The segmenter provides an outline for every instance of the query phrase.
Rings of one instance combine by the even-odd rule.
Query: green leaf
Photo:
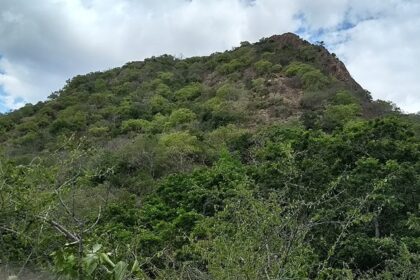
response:
[[[128,264],[122,261],[119,261],[115,266],[113,271],[114,273],[114,279],[117,280],[124,280],[125,274],[126,276]]]
[[[102,247],[102,245],[100,244],[95,244],[94,246],[93,244],[92,251],[94,253],[95,253],[99,251]]]
[[[134,274],[132,273],[138,272],[140,271],[139,264],[138,260],[136,259],[133,264],[130,272],[130,273]]]
[[[100,257],[101,262],[109,265],[112,267],[115,267],[115,264],[114,264],[106,253],[102,253],[101,252]]]
[[[85,258],[84,259],[85,266],[85,270],[88,275],[90,275],[94,272],[98,265],[98,260],[97,256],[93,255],[92,255]]]

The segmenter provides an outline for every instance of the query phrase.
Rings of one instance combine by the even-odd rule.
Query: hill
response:
[[[103,144],[110,139],[125,138],[144,132],[155,134],[177,130],[193,130],[206,132],[231,124],[244,128],[250,128],[277,122],[284,122],[301,118],[310,123],[306,126],[335,126],[315,119],[321,116],[320,111],[333,102],[352,103],[351,115],[363,117],[373,117],[392,112],[392,106],[383,102],[372,101],[370,95],[354,81],[342,63],[322,46],[312,45],[292,33],[263,39],[254,45],[245,42],[239,47],[223,53],[215,53],[208,57],[196,57],[181,59],[165,55],[127,64],[120,68],[75,77],[68,82],[63,89],[51,95],[48,101],[26,106],[1,117],[1,141],[9,154],[18,155],[33,155],[56,148],[60,144],[59,135],[69,135],[75,133],[78,137],[85,136]],[[349,100],[333,100],[338,92],[338,97]]]
[[[72,279],[255,279],[312,278],[316,279],[393,278],[411,279],[419,275],[419,221],[420,157],[418,116],[401,114],[393,103],[373,99],[351,76],[342,62],[321,45],[313,45],[292,33],[262,39],[256,43],[243,42],[232,50],[207,56],[181,59],[166,55],[128,63],[122,67],[75,77],[46,100],[0,116],[0,175],[2,192],[0,203],[0,262],[21,270],[44,271]]]

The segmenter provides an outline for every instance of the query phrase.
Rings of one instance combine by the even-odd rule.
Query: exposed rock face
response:
[[[274,35],[270,37],[269,36],[269,40],[273,40],[277,42],[280,48],[287,46],[293,48],[297,49],[301,47],[306,45],[310,45],[309,41],[304,40],[297,35],[289,32],[290,33],[285,33],[281,35]]]
[[[320,51],[319,58],[321,64],[326,72],[337,78],[339,80],[351,86],[353,90],[359,91],[363,89],[351,76],[344,64],[344,63],[330,53],[326,48],[322,46],[318,46]],[[281,35],[274,35],[268,38],[268,40],[272,40],[277,42],[280,48],[287,47],[297,49],[311,45],[309,42],[301,38],[297,35],[293,33],[285,33]]]
[[[334,76],[339,80],[344,82],[352,87],[352,89],[358,91],[363,89],[351,76],[344,64],[344,63],[337,58],[332,55],[327,49],[321,46],[320,46],[322,54],[321,55],[322,60],[322,64],[326,69],[326,71]]]

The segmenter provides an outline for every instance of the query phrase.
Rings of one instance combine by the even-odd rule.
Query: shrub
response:
[[[321,127],[327,131],[331,131],[338,127],[342,127],[346,123],[351,120],[359,116],[361,112],[361,107],[357,104],[350,104],[346,105],[329,105],[324,111],[320,121],[321,123]]]
[[[261,58],[264,60],[269,60],[267,61],[273,60],[274,56],[275,58],[275,53],[273,52],[264,52],[263,54],[262,52]]]
[[[144,131],[148,130],[151,126],[149,121],[141,119],[131,119],[129,120],[123,121],[121,126],[122,130],[126,132],[129,131]]]
[[[107,127],[102,126],[98,127],[92,127],[87,131],[92,135],[98,137],[103,135],[107,133],[109,130],[109,128]]]
[[[318,90],[323,88],[329,83],[329,79],[319,70],[314,70],[312,71],[306,72],[306,73],[302,75],[301,79],[303,83],[304,88],[310,90]]]
[[[157,94],[157,95],[152,96],[149,101],[149,105],[151,110],[153,114],[160,113],[166,113],[170,111],[170,107],[171,107],[169,102],[166,98],[162,96]]]
[[[271,71],[271,72],[276,73],[277,73],[281,72],[283,68],[281,64],[276,64],[272,66]]]
[[[196,118],[196,114],[190,110],[186,108],[182,108],[172,112],[169,118],[170,125],[173,126],[177,125],[194,121]]]
[[[251,83],[252,84],[252,88],[259,96],[263,96],[268,94],[269,92],[268,87],[264,86],[266,85],[266,80],[263,78],[256,78],[258,79],[253,79]]]
[[[202,92],[202,85],[198,83],[192,83],[175,92],[175,96],[177,100],[185,101],[189,100],[193,100],[197,98]]]
[[[219,97],[215,97],[210,99],[202,105],[203,112],[202,121],[208,123],[212,129],[224,125],[238,121],[243,118],[243,112],[234,106],[234,103],[223,100]]]
[[[221,74],[225,74],[224,75],[232,73],[241,69],[245,67],[246,65],[246,64],[238,59],[232,59],[230,62],[223,64],[217,67],[217,71]]]
[[[51,124],[50,128],[50,132],[55,133],[62,132],[60,131],[67,130],[78,131],[83,130],[85,126],[87,121],[87,117],[85,112],[80,111],[79,112],[77,108],[73,107],[68,107],[60,113],[59,117]]]
[[[304,63],[298,62],[294,62],[287,66],[285,71],[286,75],[290,77],[292,76],[296,76],[302,81],[304,89],[313,90],[318,90],[324,88],[329,83],[329,79],[319,70],[310,65]]]
[[[319,108],[335,93],[328,91],[305,91],[303,96],[301,100],[301,104],[303,108],[308,109],[314,109]]]
[[[226,83],[217,89],[216,94],[217,97],[222,98],[228,100],[237,100],[241,94],[242,91],[240,89],[229,83]]]
[[[159,72],[158,77],[160,79],[166,84],[169,85],[173,82],[174,78],[174,74],[171,72]]]
[[[198,155],[201,151],[197,137],[192,135],[187,132],[173,132],[175,133],[164,134],[159,140],[159,145],[163,154],[163,160],[167,166],[172,166],[176,170],[183,170],[189,166],[189,162],[193,156]]]
[[[261,74],[266,74],[270,72],[272,67],[272,63],[266,60],[262,59],[255,63],[254,66],[258,74],[263,75]]]
[[[337,93],[333,98],[333,103],[336,105],[342,105],[357,104],[358,102],[358,100],[347,91],[343,91],[345,90],[337,92]]]
[[[312,66],[304,63],[298,62],[293,62],[287,66],[285,70],[285,74],[290,77],[292,76],[296,76],[300,77],[307,72],[315,70],[316,69]]]
[[[161,83],[160,83],[156,85],[155,92],[158,96],[159,95],[167,97],[171,96],[171,90],[168,85]]]
[[[299,49],[299,56],[302,60],[310,62],[314,62],[317,56],[317,50],[312,46],[304,46]]]

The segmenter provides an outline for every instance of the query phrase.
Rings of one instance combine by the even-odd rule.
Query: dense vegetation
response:
[[[342,63],[321,46],[312,45],[292,34],[260,39],[255,45],[245,42],[233,50],[204,57],[181,59],[165,55],[127,64],[121,68],[74,77],[60,91],[52,94],[48,100],[0,116],[0,275],[34,273],[28,279],[216,279],[420,279],[420,131],[418,115],[404,115],[391,103],[373,100],[350,76]]]

